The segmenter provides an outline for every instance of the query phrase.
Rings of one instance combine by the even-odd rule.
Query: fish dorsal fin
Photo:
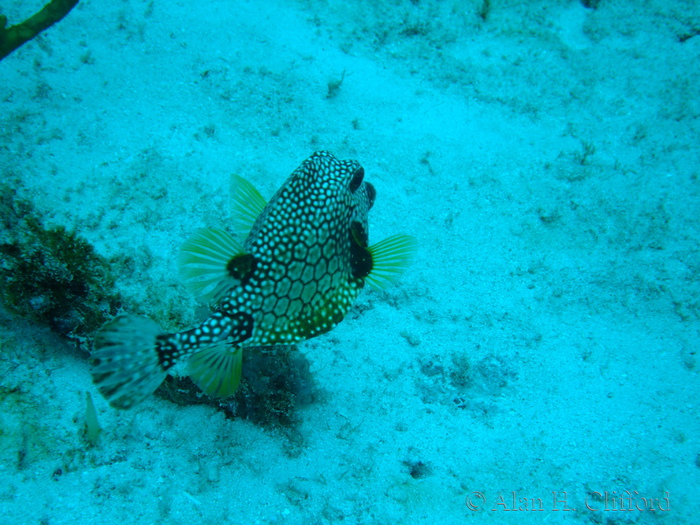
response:
[[[374,289],[379,290],[386,288],[390,284],[396,281],[412,263],[418,248],[418,242],[414,237],[407,235],[394,235],[368,248],[372,258],[372,268],[369,274],[366,278],[366,282]]]
[[[237,283],[230,272],[229,264],[232,259],[245,253],[242,247],[230,234],[222,230],[211,228],[206,228],[199,231],[186,241],[181,247],[178,259],[178,263],[181,276],[185,285],[192,293],[208,302],[218,301],[225,292]]]
[[[243,238],[247,237],[255,222],[262,212],[267,204],[265,200],[253,185],[249,181],[238,175],[235,174],[231,176],[231,205],[232,225],[236,232],[240,233]]]
[[[240,346],[227,343],[221,343],[196,353],[190,358],[189,367],[190,377],[205,394],[215,397],[227,397],[234,394],[240,382],[242,367],[242,358],[243,350]]]

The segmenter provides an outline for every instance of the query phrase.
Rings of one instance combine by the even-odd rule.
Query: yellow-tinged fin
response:
[[[241,377],[243,348],[239,346],[226,343],[221,343],[196,353],[191,358],[189,364],[189,373],[191,378],[205,394],[216,397],[227,397],[233,395],[238,387]]]
[[[235,174],[231,176],[231,216],[233,228],[244,238],[248,235],[253,225],[264,209],[267,204],[266,200],[262,196],[250,182],[242,177]]]
[[[243,249],[239,242],[226,232],[218,229],[208,228],[199,231],[183,244],[180,251],[178,261],[180,273],[185,285],[192,293],[208,302],[216,301],[235,283],[229,271],[228,264],[235,257],[243,254]]]
[[[390,284],[396,281],[412,263],[418,248],[418,242],[414,237],[407,235],[394,235],[368,248],[372,258],[372,268],[370,273],[366,278],[366,282],[374,289],[380,290],[385,288]]]

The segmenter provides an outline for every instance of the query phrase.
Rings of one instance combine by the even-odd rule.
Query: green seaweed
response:
[[[116,312],[121,302],[120,298],[112,291],[114,281],[106,261],[98,255],[87,241],[62,226],[47,228],[30,203],[17,197],[14,190],[6,186],[0,188],[0,280],[0,297],[10,311],[29,320],[47,325],[60,335],[82,342],[89,337]]]

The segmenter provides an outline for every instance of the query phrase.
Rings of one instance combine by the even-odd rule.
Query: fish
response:
[[[178,266],[185,287],[200,300],[211,307],[211,315],[199,325],[186,331],[167,333],[152,319],[131,314],[122,314],[109,321],[96,333],[90,360],[93,382],[110,405],[119,409],[130,409],[147,399],[165,379],[170,369],[178,363],[186,363],[188,375],[206,395],[222,398],[233,395],[240,383],[244,348],[253,346],[290,345],[327,333],[342,321],[366,284],[375,289],[384,289],[399,278],[414,260],[418,245],[416,237],[398,233],[370,247],[368,214],[376,199],[375,187],[364,179],[364,168],[356,160],[339,160],[330,152],[319,150],[306,159],[289,177],[268,202],[248,180],[236,174],[231,176],[231,208],[230,227],[236,236],[223,229],[207,228],[198,231],[182,245],[178,258]]]

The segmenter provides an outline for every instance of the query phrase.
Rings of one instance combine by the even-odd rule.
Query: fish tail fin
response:
[[[128,409],[141,402],[154,392],[166,377],[168,369],[174,365],[180,352],[176,340],[167,336],[157,323],[147,318],[131,315],[121,315],[106,323],[95,336],[95,349],[91,355],[92,374],[94,383],[110,405],[116,408]]]

